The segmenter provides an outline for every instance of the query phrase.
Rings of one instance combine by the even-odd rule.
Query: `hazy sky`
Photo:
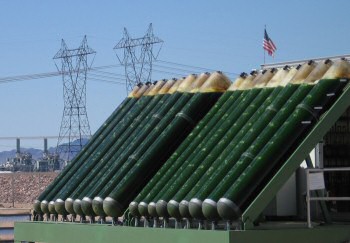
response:
[[[52,58],[59,49],[63,37],[70,48],[78,47],[84,35],[87,35],[89,45],[97,51],[93,66],[119,64],[112,48],[122,36],[123,27],[127,27],[133,38],[144,35],[149,23],[153,23],[155,34],[165,41],[159,56],[161,60],[237,73],[259,67],[263,60],[262,42],[264,26],[266,23],[268,33],[278,48],[275,59],[267,58],[267,62],[276,62],[344,54],[350,53],[349,9],[350,1],[346,0],[254,1],[245,0],[211,1],[150,1],[103,1],[73,0],[49,1],[38,1],[0,0],[0,77],[41,73],[57,71]],[[62,85],[60,76],[50,78],[0,84],[0,137],[9,136],[27,136],[58,135],[63,108]],[[87,112],[93,133],[125,97],[125,87],[121,85],[87,81]],[[6,150],[16,142],[0,140],[0,150]],[[41,147],[42,141],[21,141],[24,146]],[[155,72],[152,79],[170,78],[175,75]],[[117,68],[105,70],[114,73],[123,74],[123,70]],[[52,147],[57,141],[50,141]]]

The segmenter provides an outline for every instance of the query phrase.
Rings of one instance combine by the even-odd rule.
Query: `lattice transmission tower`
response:
[[[62,118],[59,135],[56,152],[60,154],[61,158],[67,161],[71,160],[83,147],[87,138],[91,136],[91,134],[86,107],[86,88],[87,72],[93,62],[88,62],[88,56],[92,55],[95,56],[96,52],[88,46],[87,39],[85,35],[80,46],[74,49],[69,49],[63,39],[62,40],[60,49],[53,58],[58,71],[62,74],[63,88],[64,108]]]
[[[126,28],[124,28],[123,37],[116,45],[114,48],[119,61],[125,68],[126,84],[126,90],[128,94],[137,83],[143,82],[147,82],[151,81],[152,69],[152,62],[157,59],[163,43],[163,40],[155,36],[153,32],[153,28],[151,23],[146,33],[143,37],[139,38],[131,38]]]

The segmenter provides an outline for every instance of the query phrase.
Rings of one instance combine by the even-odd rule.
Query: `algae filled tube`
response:
[[[217,100],[220,93],[201,94],[197,93],[193,97],[181,111],[177,113],[172,122],[167,127],[165,123],[164,130],[158,137],[154,136],[147,137],[147,147],[150,146],[142,157],[137,160],[136,164],[120,181],[115,188],[103,202],[103,208],[107,215],[114,216],[114,217],[121,216],[122,212],[131,199],[135,196],[135,190],[137,193],[145,181],[143,179],[149,176],[143,177],[141,176],[147,169],[150,166],[157,168],[162,162],[158,157],[165,157],[164,153],[169,156],[172,151],[168,148],[174,147],[174,141],[181,141],[188,133],[191,129],[202,117],[205,112],[209,110],[210,106]],[[203,110],[195,115],[195,110]],[[206,105],[203,105],[203,101],[205,101]]]
[[[213,129],[209,135],[208,140],[201,143],[202,147],[186,159],[187,165],[185,169],[170,186],[161,200],[157,200],[156,209],[160,216],[164,216],[164,211],[169,212],[171,217],[180,218],[179,205],[180,198],[182,198],[186,194],[196,181],[198,177],[199,170],[205,170],[205,166],[204,161],[216,146],[223,146],[223,139],[227,133],[231,138],[239,129],[236,122],[238,120],[244,120],[241,118],[247,118],[254,113],[255,106],[250,106],[256,99],[265,98],[269,94],[266,91],[265,94],[261,95],[261,89],[252,89],[246,97],[242,100],[241,104],[231,111],[231,109],[225,114],[225,118],[218,124],[217,129]],[[171,203],[167,205],[167,203],[171,198]],[[229,139],[225,139],[225,141],[229,141]]]
[[[176,192],[174,196],[172,196],[167,206],[168,213],[173,217],[178,218],[182,217],[179,210],[179,203],[196,184],[202,176],[212,165],[212,164],[222,151],[238,133],[243,128],[246,123],[266,99],[273,90],[273,88],[260,90],[259,93],[244,111],[242,112],[238,109],[234,109],[225,121],[217,127],[215,134],[206,144],[205,148],[196,155],[193,159],[197,164],[189,175],[186,180],[183,178],[184,183],[179,183],[183,174],[180,176],[174,184],[178,183],[178,188],[174,191]]]
[[[112,169],[117,172],[122,166],[123,160],[124,162],[126,157],[132,153],[132,150],[128,150],[130,146],[132,146],[135,137],[138,137],[139,134],[145,131],[145,127],[147,123],[152,123],[152,119],[156,119],[160,115],[159,111],[164,104],[170,97],[170,95],[161,95],[154,97],[158,102],[151,110],[147,110],[144,112],[145,118],[139,120],[141,121],[136,128],[131,132],[124,135],[126,135],[116,146],[119,148],[111,154],[113,155],[109,158],[103,171],[100,171],[96,178],[94,182],[90,183],[88,187],[79,195],[78,199],[83,199],[82,203],[82,207],[83,211],[86,215],[91,215],[95,214],[103,216],[104,214],[102,210],[94,212],[93,209],[94,202],[93,200],[97,193],[102,193],[103,188],[104,184],[100,183],[101,178],[106,174]],[[107,177],[106,179],[105,179],[108,184]],[[101,186],[98,187],[99,182]]]
[[[144,114],[147,115],[133,132],[127,136],[123,137],[117,144],[115,144],[118,148],[112,155],[112,157],[107,161],[105,166],[103,170],[99,172],[95,179],[94,183],[92,183],[81,192],[78,198],[74,200],[73,207],[75,213],[79,214],[85,214],[91,216],[95,214],[92,207],[93,203],[92,199],[97,193],[101,193],[103,187],[110,179],[114,175],[113,171],[117,172],[122,165],[125,160],[132,152],[137,146],[136,142],[134,138],[141,134],[146,132],[144,129],[147,123],[152,123],[153,118],[157,120],[160,114],[159,112],[161,107],[166,103],[168,96],[162,96],[162,97],[158,102],[154,108],[148,114],[146,113]],[[105,214],[96,212],[96,214],[103,216]],[[67,202],[66,206],[70,206],[71,204]],[[127,133],[125,135],[129,134]]]
[[[239,165],[244,167],[254,155],[252,150],[249,154],[245,151],[251,147],[254,148],[255,144],[254,142],[260,134],[266,133],[266,129],[269,125],[273,127],[275,123],[273,122],[276,114],[285,104],[289,100],[294,100],[296,99],[291,97],[300,97],[301,100],[303,94],[299,95],[296,91],[299,85],[291,84],[283,88],[278,87],[275,90],[265,104],[261,105],[264,109],[263,114],[261,114],[251,127],[248,123],[248,129],[244,129],[231,143],[225,150],[218,160],[221,161],[221,166],[210,175],[206,177],[207,179],[201,187],[195,186],[198,190],[193,198],[189,201],[189,210],[191,215],[196,218],[204,216],[202,212],[202,204],[205,198],[208,197],[207,201],[211,198],[210,193],[214,193],[215,189],[221,191],[220,187],[225,187],[225,181],[233,178],[225,175]],[[241,162],[246,162],[242,166]],[[221,181],[218,186],[217,181]]]
[[[296,128],[297,133],[293,140],[288,140],[288,144],[286,143],[287,146],[283,147],[283,149],[279,150],[280,154],[279,157],[281,158],[275,160],[275,163],[270,163],[266,165],[265,170],[263,170],[259,177],[256,181],[256,185],[253,185],[246,190],[242,197],[239,198],[238,204],[243,206],[240,208],[245,208],[250,202],[253,196],[257,194],[260,189],[269,181],[274,174],[276,170],[278,170],[291,155],[305,137],[304,134],[307,134],[312,128],[314,123],[318,122],[318,118],[322,116],[329,108],[332,105],[343,90],[344,86],[349,82],[349,79],[341,79],[338,86],[332,91],[328,91],[326,97],[319,102],[316,106],[310,107],[309,111],[311,116],[309,118],[304,118],[297,129]],[[298,105],[297,109],[305,109],[308,105],[302,104]],[[250,169],[252,165],[245,170],[244,174]]]
[[[98,136],[103,132],[106,127],[116,116],[120,115],[121,112],[123,112],[129,108],[135,103],[137,99],[128,97],[123,101],[104,123],[96,132],[91,138],[89,141],[76,156],[70,163],[65,166],[61,172],[45,190],[38,196],[37,200],[41,201],[45,198],[48,193],[53,190],[56,185],[65,175],[69,170],[71,170],[75,162],[78,161],[88,148],[93,145],[95,141]]]
[[[143,179],[136,176],[143,172],[144,169],[150,166],[153,160],[154,165],[160,165],[159,155],[164,158],[164,150],[167,155],[172,152],[175,148],[171,150],[170,149],[174,144],[173,140],[182,141],[184,137],[193,127],[215,103],[223,91],[227,89],[230,84],[229,80],[220,73],[214,73],[211,76],[201,88],[190,100],[175,117],[170,124],[164,124],[165,129],[161,134],[156,137],[148,137],[151,146],[143,156],[139,159],[138,159],[136,164],[120,182],[116,187],[103,202],[103,208],[107,215],[116,217],[116,216],[120,215],[130,201],[139,191],[142,185],[140,182],[145,182]],[[133,189],[129,187],[133,185]]]
[[[82,165],[79,169],[74,175],[67,183],[63,185],[59,192],[54,196],[52,201],[55,201],[55,208],[56,212],[62,215],[68,214],[67,213],[64,206],[64,201],[68,195],[72,192],[87,175],[90,171],[101,158],[110,148],[112,145],[114,140],[118,139],[124,132],[125,130],[145,107],[151,101],[152,97],[145,96],[147,97],[141,97],[134,106],[135,108],[130,111],[127,116],[118,123],[105,137],[100,139],[100,144],[98,147]],[[46,199],[51,199],[49,194]]]
[[[229,171],[221,175],[222,180],[220,183],[203,202],[202,209],[204,216],[209,219],[213,220],[219,218],[216,209],[216,202],[234,182],[240,174],[251,162],[263,147],[288,117],[289,115],[304,97],[309,93],[313,86],[306,84],[301,84],[294,93],[295,87],[293,84],[285,88],[286,92],[281,92],[282,99],[278,99],[280,109],[277,107],[268,110],[263,117],[256,122],[256,126],[259,129],[255,131],[252,128],[252,133],[242,139],[242,143],[250,144],[244,150],[238,149],[235,147],[233,151],[241,153],[235,155],[239,158]],[[288,95],[292,92],[292,96]],[[283,105],[283,101],[287,102]],[[277,102],[273,105],[278,105]]]
[[[84,199],[83,198],[83,203],[89,204],[89,201],[93,199],[91,206],[92,206],[96,214],[102,214],[103,212],[102,204],[103,200],[113,189],[122,177],[125,176],[125,171],[132,167],[136,160],[138,155],[137,152],[142,153],[144,152],[140,150],[140,146],[144,145],[147,142],[145,142],[149,136],[160,133],[161,129],[159,123],[163,121],[170,122],[170,121],[176,113],[186,102],[193,95],[188,93],[174,93],[166,103],[152,118],[144,127],[140,133],[135,135],[136,137],[132,139],[132,141],[127,148],[127,150],[120,155],[116,160],[112,167],[100,182],[99,181]],[[167,104],[171,107],[169,111]],[[179,102],[174,102],[177,100]],[[87,205],[83,206],[86,207]]]
[[[168,199],[164,197],[169,188],[171,188],[177,179],[188,167],[190,163],[190,161],[186,155],[186,157],[182,157],[182,158],[183,159],[178,162],[182,165],[181,166],[171,178],[166,182],[165,186],[163,186],[159,192],[148,205],[148,212],[151,216],[155,217],[164,216],[168,216],[166,206],[166,200],[169,200]],[[239,98],[234,102],[241,111],[245,110],[244,109],[254,97],[254,95],[247,96],[246,94],[250,94],[250,91],[243,91]],[[193,152],[188,156],[190,157],[195,154],[199,151],[198,145]],[[158,207],[158,212],[157,210],[156,203],[158,203],[158,201],[160,205],[160,203],[164,202],[163,207],[159,206]],[[209,140],[211,136],[209,134],[203,139],[205,143],[205,141]],[[203,146],[203,141],[201,140],[199,144]],[[214,132],[215,131],[210,131],[213,136]],[[188,161],[185,163],[183,162]],[[234,94],[231,95],[234,96]]]
[[[131,133],[140,128],[139,124],[146,119],[145,117],[149,115],[159,102],[161,106],[164,95],[158,94],[164,89],[168,90],[174,83],[174,80],[170,80],[165,83],[164,86],[162,84],[158,85],[159,81],[157,84],[146,96],[153,97],[151,101],[134,120],[131,125],[127,127],[127,128],[123,134],[114,144],[98,163],[90,172],[88,176],[83,180],[70,196],[66,199],[65,203],[65,207],[68,212],[72,214],[82,214],[80,209],[78,213],[74,211],[73,206],[74,199],[81,199],[81,195],[85,195],[92,187],[104,174],[106,172],[113,162],[110,158],[116,154],[117,154],[118,149],[122,148],[123,143],[130,137]]]
[[[162,178],[156,183],[156,185],[145,198],[141,200],[141,202],[138,206],[139,213],[143,216],[147,216],[158,217],[156,210],[155,202],[157,201],[156,198],[163,193],[164,189],[168,187],[180,172],[176,172],[179,170],[182,171],[183,169],[182,161],[193,153],[193,151],[201,141],[196,141],[188,140],[188,146],[185,151],[175,162]],[[256,76],[256,72],[247,77],[243,76],[244,82],[234,83],[219,100],[216,104],[220,104],[223,99],[228,95],[230,96],[228,101],[219,109],[221,110],[227,110],[231,106],[236,107],[244,97],[242,94],[243,90],[237,90],[236,91],[237,87],[251,82]],[[216,124],[217,119],[221,120],[221,117],[216,117],[209,122],[208,126],[205,126],[203,130],[208,129]],[[135,204],[137,203],[133,203],[130,208],[131,212],[136,207]],[[201,137],[205,136],[203,132],[208,132],[206,131],[201,131]],[[148,204],[153,198],[153,200],[148,206]],[[171,159],[170,161],[166,162],[172,163]],[[232,95],[232,91],[236,90],[234,91]],[[186,146],[186,141],[184,143]],[[208,139],[208,137],[205,138]]]
[[[98,162],[95,157],[101,155],[100,151],[106,147],[106,143],[108,145],[114,136],[118,137],[123,131],[118,129],[124,125],[133,120],[133,118],[137,113],[145,102],[145,97],[142,97],[134,104],[133,109],[130,110],[120,122],[111,127],[108,134],[102,134],[99,138],[100,144],[90,156],[92,156],[85,160],[83,164],[87,164],[91,166],[91,158],[94,159],[93,162]],[[71,188],[70,190],[74,189],[71,185],[77,186],[77,180],[84,179],[81,175],[82,172],[87,173],[86,170],[76,171],[75,175],[78,174],[78,177],[72,177],[66,184],[62,185],[60,190],[54,194],[52,193],[47,196],[47,199],[52,201],[49,201],[48,209],[50,213],[55,214],[67,215],[69,213],[65,210],[64,201],[60,197],[65,198],[60,194],[67,193],[67,187]],[[45,207],[45,205],[42,201],[41,208]],[[73,182],[70,180],[75,179]]]
[[[144,216],[148,215],[147,203],[162,189],[163,189],[168,180],[172,177],[182,164],[182,158],[189,156],[199,143],[201,141],[196,141],[196,138],[205,136],[204,132],[204,128],[213,127],[220,118],[216,119],[211,119],[209,123],[207,123],[206,118],[210,116],[215,114],[220,113],[223,107],[220,104],[224,103],[224,109],[227,109],[230,105],[235,105],[240,94],[240,92],[236,92],[234,96],[229,92],[225,92],[215,104],[214,106],[208,113],[199,123],[194,130],[186,139],[167,161],[164,165],[157,173],[152,179],[152,181],[146,185],[142,192],[146,195],[144,198],[140,199],[141,203],[139,208],[133,203],[135,206],[131,208],[131,212],[135,210],[141,210],[140,214]],[[143,191],[148,190],[147,194]],[[200,124],[204,124],[201,127]],[[139,197],[141,197],[139,193]]]
[[[113,113],[104,123],[97,131],[90,140],[88,144],[82,148],[81,152],[77,154],[77,156],[66,166],[64,170],[67,168],[75,169],[87,158],[90,153],[94,152],[97,146],[99,145],[98,140],[113,128],[114,125],[122,120],[125,114],[132,110],[142,94],[149,86],[148,84],[142,86],[136,93],[130,94],[125,105],[119,109],[119,106]],[[57,193],[58,188],[51,188],[51,190],[47,192],[45,196],[51,193]],[[64,173],[64,179],[69,179],[67,176],[68,170],[67,173]],[[73,173],[71,169],[68,173]],[[50,189],[51,185],[45,190]]]
[[[92,187],[104,174],[112,164],[111,158],[116,154],[118,150],[121,146],[131,135],[138,127],[140,123],[144,121],[146,117],[158,103],[162,104],[161,100],[163,99],[164,95],[148,96],[145,97],[152,97],[152,100],[148,104],[126,129],[122,135],[116,140],[111,148],[106,152],[98,163],[94,167],[84,179],[68,197],[65,201],[65,207],[68,212],[72,214],[75,214],[73,207],[73,203],[75,199],[82,199],[80,195],[85,195],[87,191],[89,191]]]
[[[106,182],[99,185],[94,190],[89,193],[89,198],[94,197],[93,203],[93,208],[96,213],[104,213],[103,208],[103,199],[116,187],[120,180],[124,177],[127,172],[137,161],[142,155],[150,144],[150,136],[154,140],[171,121],[179,110],[181,109],[192,96],[192,94],[188,93],[176,93],[171,96],[171,101],[172,107],[169,109],[165,107],[167,109],[162,109],[160,113],[158,113],[157,117],[162,117],[161,120],[155,119],[148,123],[146,125],[140,134],[136,138],[128,153],[124,153],[118,158],[115,168],[111,174],[106,177]],[[87,201],[88,197],[83,199]],[[173,102],[177,100],[177,102]]]
[[[130,213],[134,216],[141,216],[138,210],[138,204],[146,198],[152,196],[151,194],[158,190],[155,187],[162,178],[171,175],[171,172],[177,170],[178,166],[176,163],[177,159],[188,151],[191,152],[190,146],[193,146],[192,140],[198,136],[203,128],[207,126],[210,119],[208,115],[213,115],[217,113],[221,107],[221,102],[225,102],[229,98],[229,94],[225,93],[208,113],[198,124],[188,136],[166,162],[157,172],[132,202],[130,203],[129,208]]]
[[[195,214],[191,215],[189,211],[189,202],[192,198],[197,198],[195,202],[198,203],[198,196],[196,197],[196,193],[207,183],[213,174],[222,171],[227,171],[231,166],[230,162],[235,159],[225,161],[224,159],[232,152],[230,149],[240,142],[242,138],[246,135],[256,121],[263,115],[265,110],[271,103],[278,94],[282,87],[276,87],[272,92],[254,114],[234,137],[226,147],[220,153],[217,158],[213,157],[211,158],[213,161],[211,166],[200,179],[193,187],[183,200],[182,199],[179,205],[179,209],[180,213],[183,218],[195,218],[200,219],[204,218],[201,212],[201,203],[199,204],[199,208],[198,212],[201,214]],[[190,202],[193,203],[193,201]]]
[[[173,183],[180,174],[184,171],[188,164],[184,164],[184,162],[193,152],[192,150],[188,150],[186,151],[187,153],[183,155],[185,156],[180,156],[176,162],[180,166],[175,172],[175,170],[170,173],[169,172],[167,177],[163,177],[161,181],[156,185],[154,189],[154,194],[157,196],[153,196],[152,200],[148,202],[150,204],[146,205],[146,201],[142,201],[142,206],[141,203],[139,209],[144,211],[146,210],[145,206],[147,206],[148,214],[149,214],[153,217],[159,217],[159,215],[157,211],[156,210],[156,204],[159,199],[163,196],[166,191]],[[233,100],[233,99],[229,101],[233,101],[233,105],[239,105],[244,98],[245,100],[247,92],[242,92],[238,99]],[[198,146],[203,140],[197,141],[198,145],[196,146],[195,146],[194,150],[198,149]],[[163,211],[165,216],[169,216],[167,214],[166,206],[164,211],[163,209]],[[210,139],[209,138],[207,134],[204,139],[205,140],[206,140]],[[231,95],[232,97],[236,97],[236,95]],[[211,125],[215,125],[214,123]],[[195,144],[197,143],[192,143]]]
[[[163,105],[156,114],[153,115],[150,122],[146,123],[141,132],[134,135],[131,139],[130,143],[122,154],[116,158],[116,160],[113,165],[103,177],[93,188],[87,195],[83,198],[82,205],[85,209],[85,211],[89,210],[96,209],[96,214],[99,214],[103,212],[102,205],[99,204],[99,198],[103,198],[109,193],[110,187],[113,187],[113,183],[117,183],[116,178],[116,174],[122,169],[131,165],[132,164],[124,164],[132,154],[140,145],[147,136],[154,130],[156,126],[160,121],[164,119],[167,113],[176,113],[176,109],[180,109],[183,104],[192,96],[192,94],[186,93],[182,93],[182,90],[186,90],[193,82],[195,80],[195,76],[189,75],[180,86],[178,90],[173,94],[170,97]],[[92,201],[92,197],[95,197],[97,200]],[[98,205],[91,205],[95,203]]]
[[[202,73],[191,86],[191,93],[193,93],[193,90],[198,88],[197,86],[201,85],[206,81],[209,76],[209,73]],[[142,192],[144,192],[144,194],[147,189],[147,191],[150,190],[146,188],[152,188],[153,186],[150,187],[151,184],[155,182],[153,178],[152,179],[147,185],[145,190],[145,187],[143,190],[138,196],[138,197],[142,197]],[[173,159],[176,155],[177,157],[177,152],[173,153],[172,157]],[[138,216],[138,213],[134,210],[133,209],[131,213],[133,212],[137,213],[133,216]],[[189,137],[194,135],[192,132],[189,136]],[[158,170],[157,174],[161,173]],[[198,79],[200,82],[200,84],[198,84]],[[137,204],[136,206],[136,211],[137,209]],[[161,175],[163,174],[162,172]]]
[[[218,129],[219,132],[214,135],[214,139],[211,140],[206,147],[204,153],[197,155],[197,159],[193,158],[193,160],[198,161],[203,164],[200,166],[192,166],[198,168],[197,173],[195,172],[194,176],[192,175],[187,182],[183,185],[181,187],[177,193],[168,205],[168,210],[171,216],[181,218],[180,206],[178,201],[182,199],[189,191],[193,185],[195,185],[207,168],[212,164],[215,156],[220,154],[222,150],[226,147],[227,143],[229,143],[231,138],[236,135],[240,128],[244,126],[246,121],[253,115],[260,105],[267,97],[272,90],[273,89],[264,89],[256,98],[253,103],[250,107],[245,114],[247,116],[241,116],[239,120],[241,123],[234,124],[232,129],[221,139],[220,143],[216,146],[217,139],[220,139],[226,131],[224,127]],[[283,69],[280,70],[272,69],[268,71],[266,70],[260,73],[260,76],[256,77],[253,82],[257,87],[262,87],[269,83],[271,79],[275,76],[277,70],[277,75],[276,79],[279,80],[285,77],[289,70]],[[164,200],[159,200],[157,204],[157,211],[159,211],[166,206]],[[210,153],[207,153],[215,146],[214,153],[212,160],[210,157]],[[252,85],[248,83],[243,83],[238,86],[246,87],[245,86],[251,87]],[[234,121],[228,121],[226,124],[229,126],[233,124]],[[207,159],[205,162],[201,162],[203,159]],[[184,207],[188,206],[183,204]],[[186,217],[189,216],[188,212]],[[150,210],[153,207],[149,207]],[[228,136],[230,139],[227,139]],[[209,156],[205,156],[208,154]]]
[[[80,199],[83,199],[82,204],[82,209],[85,214],[90,215],[95,214],[93,210],[93,202],[92,200],[94,196],[99,193],[103,193],[102,189],[103,189],[104,184],[100,183],[101,178],[104,178],[106,173],[110,173],[110,169],[113,168],[113,170],[118,171],[122,166],[127,156],[131,154],[133,150],[126,151],[132,146],[136,147],[135,142],[133,144],[133,138],[143,132],[146,134],[147,130],[143,130],[147,124],[152,124],[154,119],[157,120],[162,114],[160,111],[164,104],[172,97],[168,94],[163,95],[159,95],[154,98],[158,101],[154,107],[150,111],[144,110],[144,118],[138,120],[140,121],[133,125],[138,125],[125,134],[124,138],[116,144],[116,148],[113,152],[112,156],[108,160],[103,170],[99,172],[98,176],[95,178],[99,178],[95,182],[90,184],[79,196]],[[97,211],[96,214],[102,216],[104,215],[102,211]],[[107,178],[105,178],[107,184]],[[100,187],[97,186],[100,184]]]
[[[60,189],[57,184],[62,181],[66,181],[72,176],[83,161],[88,155],[94,151],[99,144],[98,140],[101,135],[108,133],[111,128],[111,124],[114,121],[120,121],[124,115],[131,109],[138,99],[133,96],[138,93],[142,94],[142,91],[144,91],[148,85],[144,85],[138,90],[134,89],[134,90],[130,95],[130,97],[126,98],[121,104],[95,133],[87,145],[83,147],[82,151],[72,160],[70,164],[65,167],[65,168],[56,178],[45,190],[38,198],[34,203],[34,207],[35,211],[40,212],[49,213],[47,207],[48,201],[44,200],[47,195],[52,192],[56,193]],[[42,205],[41,204],[43,200],[47,202]],[[42,210],[41,206],[45,206],[42,208],[45,210]]]
[[[218,211],[222,219],[230,220],[235,219],[240,216],[241,212],[242,198],[246,198],[246,189],[251,192],[253,187],[257,187],[257,184],[251,182],[256,180],[258,184],[263,179],[263,175],[269,171],[288,150],[297,139],[308,129],[315,124],[321,112],[325,110],[318,107],[324,107],[330,105],[332,99],[344,86],[345,82],[343,83],[338,80],[321,80],[312,90],[306,98],[297,106],[295,110],[271,139],[265,146],[264,148],[245,171],[240,176],[219,201],[218,204]],[[261,176],[257,176],[265,169],[268,170]]]

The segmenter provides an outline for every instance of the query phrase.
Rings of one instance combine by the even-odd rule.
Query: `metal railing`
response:
[[[262,69],[273,68],[280,68],[286,66],[286,65],[291,66],[296,66],[300,64],[302,64],[311,60],[315,61],[315,62],[327,60],[327,59],[334,60],[342,58],[349,60],[350,60],[350,54],[346,54],[344,55],[338,55],[334,56],[320,57],[307,59],[297,60],[282,62],[275,63],[263,64],[260,65]]]
[[[326,189],[324,183],[323,173],[326,172],[343,172],[350,171],[350,167],[338,167],[334,168],[312,168],[306,169],[306,191],[307,213],[307,226],[308,228],[312,228],[311,217],[311,201],[350,201],[350,197],[312,197],[311,195],[311,191]],[[315,177],[313,181],[311,180],[314,178],[310,178],[310,174],[316,174],[314,173],[319,173],[320,177],[319,178]]]

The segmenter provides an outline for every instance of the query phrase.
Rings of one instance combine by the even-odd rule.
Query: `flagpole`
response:
[[[265,65],[265,59],[266,51],[264,49],[264,62],[263,62]]]
[[[263,48],[264,52],[264,64],[265,66],[265,62],[266,58],[265,56],[266,54],[266,50],[264,49]],[[264,31],[266,31],[266,23],[264,26]]]

